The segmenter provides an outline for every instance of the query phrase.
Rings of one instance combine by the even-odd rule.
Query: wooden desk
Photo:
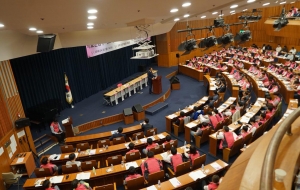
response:
[[[166,121],[166,131],[170,133],[171,133],[172,120],[173,122],[178,116],[179,118],[179,111],[177,112],[176,112],[170,115],[166,116],[165,115]],[[193,107],[196,106],[200,106],[205,103],[208,99],[207,95],[206,97],[205,95],[204,97],[190,106],[180,111],[183,111],[186,113],[190,113],[193,112]]]
[[[218,143],[218,139],[216,138],[216,134],[217,132],[214,133],[209,136],[209,151],[212,155],[216,156],[217,154]],[[239,129],[241,125],[236,122],[234,123],[233,123],[228,126],[230,129],[230,131],[235,131]],[[251,113],[255,114],[260,110],[261,106],[257,106],[255,105],[247,112],[253,112]],[[247,113],[243,115],[239,120],[243,119],[241,118],[243,117],[247,117],[246,115]],[[256,102],[258,102],[257,100]]]
[[[13,173],[17,173],[17,171],[25,168],[27,170],[19,174],[21,174],[26,175],[30,177],[36,167],[32,152],[24,152],[19,154],[26,154],[25,156],[21,157],[16,157],[12,162],[10,165]],[[20,160],[20,162],[18,162],[18,160],[19,158]],[[22,159],[24,160],[21,161],[21,159]]]
[[[112,136],[112,135],[111,131],[106,131],[108,132],[104,132],[95,134],[81,136],[71,137],[66,138],[65,144],[72,145],[75,147],[77,146],[75,145],[83,142],[87,142],[94,147],[97,147],[97,142],[100,140],[106,139]],[[126,135],[128,141],[130,139],[128,137],[135,133],[142,131],[141,125],[134,125],[136,126],[127,127],[123,129],[123,134],[127,134]]]
[[[227,90],[228,88],[230,92],[231,90],[231,96],[237,98],[238,98],[239,94],[239,88],[236,80],[232,77],[231,76],[233,75],[227,75],[230,73],[226,72],[222,72],[222,76],[223,75],[225,79],[227,84],[226,86]]]
[[[201,70],[196,69],[192,67],[190,67],[186,65],[181,65],[177,66],[179,67],[179,73],[181,73],[185,75],[189,76],[199,81],[203,81],[203,71]]]
[[[85,171],[91,173],[90,175],[90,179],[88,179],[88,183],[89,182],[91,186],[102,185],[110,183],[116,182],[117,185],[121,185],[123,184],[124,176],[128,172],[125,167],[120,164],[114,166],[114,170],[111,172],[107,172],[107,169],[109,169],[109,167],[99,168],[101,169],[96,169],[96,174],[93,173],[93,171]],[[78,173],[71,173],[73,174],[69,174],[69,178],[67,179],[66,180],[66,175],[62,175],[63,179],[61,183],[57,184],[60,188],[61,189],[70,189],[70,184],[76,177]],[[41,187],[35,187],[34,184],[38,179],[43,179],[41,178],[28,178],[22,187],[26,190],[32,189],[37,190],[41,190],[45,188]],[[136,164],[137,163],[138,167],[140,167],[141,163],[146,159],[135,160]],[[178,147],[180,148],[177,148],[178,153],[184,153],[184,148],[182,147]],[[159,154],[154,156],[156,157],[155,158],[162,160],[162,156]],[[221,163],[220,165],[225,167],[225,163]],[[46,177],[47,180],[51,177]]]
[[[188,173],[177,177],[177,179],[181,184],[180,186],[176,187],[173,186],[169,180],[162,182],[160,187],[157,186],[159,185],[155,185],[155,187],[158,189],[166,190],[173,189],[184,189],[189,186],[191,186],[197,182],[192,179],[189,175],[191,173]],[[204,170],[207,171],[206,176],[206,177],[200,178],[198,179],[205,179],[208,176],[210,176],[219,172],[227,168],[228,164],[221,160],[218,160],[212,163],[220,164],[221,168],[217,170],[211,166],[213,165],[209,164],[204,166]],[[195,171],[202,170],[200,169],[196,169],[198,170],[193,170]],[[146,190],[146,188],[142,189],[145,190]]]

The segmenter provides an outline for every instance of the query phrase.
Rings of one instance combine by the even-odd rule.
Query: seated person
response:
[[[52,184],[49,179],[46,179],[43,183],[43,188],[44,186],[45,190],[60,190],[58,186],[57,185],[53,186],[52,185]]]
[[[224,113],[224,115],[229,117],[233,115],[234,114],[236,110],[235,105],[231,105],[229,110],[226,110]]]
[[[213,100],[215,101],[219,99],[219,95],[217,91],[216,90],[214,91]]]
[[[143,148],[143,153],[146,154],[147,154],[148,151],[150,151],[150,149],[154,148],[159,145],[157,143],[153,143],[153,142],[152,138],[148,138],[147,141],[147,146],[144,150]]]
[[[217,89],[217,92],[220,93],[224,93],[226,90],[226,84],[224,80],[221,80],[221,82]]]
[[[182,111],[181,110],[180,115],[174,123],[177,125],[179,125],[181,120],[185,118],[185,113]]]
[[[214,112],[216,117],[218,121],[219,122],[225,121],[224,120],[225,118],[222,113],[219,113],[218,109],[214,109]]]
[[[120,127],[118,128],[118,132],[113,134],[109,139],[111,142],[114,138],[123,137],[126,139],[126,135],[124,134],[122,134],[123,130],[123,129],[124,128]]]
[[[75,179],[71,182],[72,190],[92,190],[92,189],[89,185],[89,184],[83,181],[80,181],[76,179]]]
[[[125,182],[126,182],[133,179],[140,177],[141,177],[141,175],[136,173],[136,169],[132,166],[130,166],[128,170],[128,174],[126,178],[125,177]]]
[[[182,154],[178,153],[177,152],[177,148],[173,147],[171,147],[171,151],[167,151],[167,154],[164,154],[163,159],[163,161],[167,164],[164,164],[165,168],[165,173],[167,173],[168,169],[169,168],[175,172],[176,172],[176,168],[179,164],[183,163],[183,159]]]
[[[192,143],[194,139],[195,141],[194,137],[195,138],[194,136],[202,136],[202,132],[203,130],[208,128],[210,127],[208,123],[204,122],[203,123],[202,122],[198,128],[197,128],[196,132],[192,130],[191,131],[190,133],[191,137],[191,141]]]
[[[219,149],[227,148],[231,148],[237,138],[237,135],[234,133],[230,131],[228,126],[224,126],[223,129],[218,130],[218,132],[216,134],[217,139],[221,139],[220,146],[219,144]]]
[[[47,157],[43,157],[41,161],[40,169],[41,168],[49,168],[51,174],[53,174],[60,169],[54,164],[50,163],[50,161]],[[58,173],[61,174],[61,171]]]
[[[69,161],[66,162],[66,165],[70,165],[75,164],[77,165],[79,171],[81,171],[81,162],[80,161],[76,161],[76,155],[73,153],[72,152],[69,156]]]
[[[248,130],[248,126],[247,125],[243,125],[241,128],[241,131],[239,136],[237,137],[239,138],[243,138],[243,139],[249,134]]]
[[[218,175],[213,175],[212,178],[212,183],[211,181],[209,185],[205,185],[203,189],[206,190],[217,190],[218,187],[220,182],[221,182],[221,181]]]
[[[211,113],[213,112],[208,112],[209,120],[213,127],[215,129],[218,123],[218,120],[216,116]]]
[[[191,119],[196,120],[197,120],[199,115],[201,112],[202,111],[197,109],[199,108],[196,106],[194,106],[193,109],[194,112],[190,115]]]
[[[134,148],[135,146],[135,144],[131,142],[130,144],[129,142],[128,148],[129,146],[129,150],[130,151],[126,152],[125,157],[126,160],[126,155],[131,153],[138,152],[140,151]]]
[[[163,171],[163,166],[161,160],[154,158],[154,153],[152,151],[148,151],[147,156],[148,158],[143,162],[142,163],[140,167],[143,175],[146,180],[148,179],[149,174],[161,171],[162,169]]]
[[[267,109],[265,115],[266,113],[266,120],[270,119],[270,118],[275,114],[276,110],[272,104],[267,104]]]
[[[165,143],[164,141],[163,146],[167,144],[168,143],[173,142],[173,140],[172,140],[170,135],[167,135],[165,139]]]
[[[267,121],[266,114],[265,113],[261,113],[259,117],[258,122],[260,125],[265,123]]]
[[[145,135],[149,129],[153,129],[153,125],[149,124],[149,119],[147,118],[145,118],[144,122],[141,124],[142,128],[142,129],[144,132]]]
[[[200,157],[200,153],[197,151],[195,146],[193,145],[191,145],[189,149],[190,149],[188,154],[186,151],[186,149],[184,149],[184,153],[185,157],[189,159],[191,163],[192,166],[194,164],[194,160],[199,157]]]
[[[50,128],[53,136],[54,135],[55,136],[60,144],[64,144],[65,136],[65,134],[62,129],[57,119],[53,119],[55,120],[50,124]]]

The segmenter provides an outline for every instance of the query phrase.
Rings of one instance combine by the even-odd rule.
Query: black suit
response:
[[[156,77],[154,75],[149,69],[147,73],[148,77],[149,91],[150,95],[152,92],[152,79]]]
[[[126,139],[126,135],[121,133],[114,133],[109,139],[109,140],[113,140],[114,138],[123,137],[124,137],[125,141]]]
[[[148,130],[153,128],[153,125],[150,125],[149,123],[147,124],[142,124],[142,131],[143,129],[145,136],[147,131]]]

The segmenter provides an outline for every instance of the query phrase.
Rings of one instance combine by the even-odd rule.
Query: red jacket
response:
[[[197,151],[196,150],[196,154],[189,154],[189,157],[192,163],[192,166],[194,164],[194,160],[199,157],[200,157],[200,153]]]
[[[209,182],[211,183],[208,185],[208,190],[216,190],[218,188],[219,184],[217,182],[217,184],[213,182]]]
[[[171,164],[173,167],[175,174],[176,172],[176,168],[179,164],[183,163],[182,155],[181,154],[178,154],[171,156],[170,160],[171,158]]]
[[[218,120],[216,116],[211,116],[209,117],[211,124],[212,124],[215,129],[218,123]]]
[[[234,137],[232,132],[224,132],[224,138],[226,139],[228,146],[228,148],[231,148],[235,140],[234,141]],[[219,147],[221,149],[223,149],[223,141],[222,139]]]
[[[125,179],[125,181],[127,181],[137,178],[141,176],[140,174],[136,174],[132,175],[128,175]]]
[[[148,159],[144,161],[141,165],[142,174],[145,176],[145,171],[149,174],[160,171],[162,169],[162,165],[161,161],[155,158],[148,158]]]

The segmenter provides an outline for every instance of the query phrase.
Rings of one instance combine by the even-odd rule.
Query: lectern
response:
[[[153,87],[153,93],[156,94],[160,94],[162,91],[161,76],[157,76],[157,78],[152,81]]]
[[[65,128],[66,132],[66,137],[74,137],[73,127],[72,124],[73,124],[72,121],[72,117],[68,117],[68,118],[63,120],[62,123],[62,124]]]

